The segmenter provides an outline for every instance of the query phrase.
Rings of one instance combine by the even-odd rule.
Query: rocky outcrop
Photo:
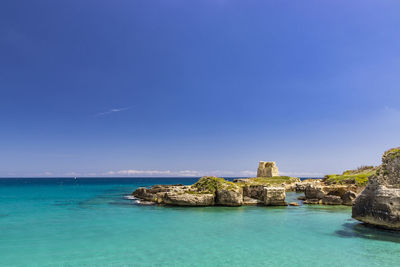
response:
[[[257,177],[268,177],[279,176],[279,172],[275,162],[267,162],[261,161],[260,160],[259,165],[257,172]]]
[[[240,185],[227,181],[222,178],[210,177],[203,177],[197,182],[191,186],[175,185],[157,185],[150,188],[139,188],[132,193],[134,197],[150,202],[160,204],[180,206],[211,206],[215,205],[228,206],[255,205],[265,205],[270,206],[287,205],[285,198],[286,196],[284,187],[274,187],[259,185],[247,185],[240,182]]]
[[[321,185],[321,179],[306,179],[306,180],[296,183],[295,184],[295,190],[293,191],[300,192],[304,192],[308,185]]]
[[[332,195],[326,195],[322,198],[321,203],[324,205],[341,205],[343,202],[342,198],[340,196]]]
[[[285,193],[285,189],[281,187],[264,187],[263,192],[263,201],[266,206],[286,206],[287,204],[285,200],[286,195]]]
[[[305,190],[305,204],[313,204],[336,205],[352,205],[352,201],[355,199],[355,194],[352,190],[354,186],[344,185],[335,185],[313,184],[308,184]]]
[[[214,195],[212,194],[195,194],[187,193],[179,194],[171,192],[168,192],[164,195],[162,203],[169,205],[182,206],[210,206],[214,205]]]
[[[261,185],[250,185],[248,186],[244,186],[243,189],[243,195],[247,197],[255,199],[262,200],[263,196],[263,191],[265,186]]]
[[[357,196],[358,195],[354,192],[350,190],[351,191],[348,191],[344,194],[342,198],[343,202],[343,205],[352,206],[353,203]]]
[[[382,164],[376,175],[370,178],[366,187],[359,196],[355,199],[352,210],[352,217],[360,221],[376,226],[391,229],[400,230],[400,148],[396,148],[385,152],[382,158]]]
[[[217,190],[216,193],[216,203],[217,205],[228,206],[241,206],[243,203],[243,192],[241,188],[236,188],[238,189],[229,189],[231,190],[225,189]]]

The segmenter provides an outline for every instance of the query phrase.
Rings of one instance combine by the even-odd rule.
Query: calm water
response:
[[[220,207],[190,208],[147,206],[137,206],[135,202],[123,197],[138,187],[162,183],[177,183],[192,184],[195,179],[158,179],[0,179],[0,266],[268,266],[400,266],[400,234],[388,231],[378,231],[364,226],[351,219],[351,208],[345,207],[310,206],[272,208],[260,207],[237,207],[232,208]],[[296,193],[288,193],[288,198],[296,200]]]

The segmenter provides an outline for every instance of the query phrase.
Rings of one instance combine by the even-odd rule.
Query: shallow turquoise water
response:
[[[218,207],[190,208],[147,206],[137,206],[134,201],[123,197],[139,186],[163,183],[194,183],[193,179],[164,179],[46,179],[0,179],[0,266],[267,266],[400,266],[400,234],[366,227],[351,219],[351,208],[345,207],[310,206],[269,208],[263,207],[240,207],[236,208]],[[288,193],[288,198],[296,200],[296,193]]]

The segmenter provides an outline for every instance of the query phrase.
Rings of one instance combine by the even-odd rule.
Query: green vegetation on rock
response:
[[[237,185],[222,178],[212,177],[201,177],[193,186],[193,188],[196,188],[198,193],[205,194],[215,194],[217,190],[223,190],[221,189],[232,190],[237,189]],[[195,191],[193,191],[189,193],[196,193]]]
[[[384,157],[389,157],[389,159],[393,159],[399,157],[400,157],[400,147],[396,148],[394,148],[389,150],[384,153]]]
[[[355,170],[348,170],[344,172],[340,176],[340,174],[325,175],[324,182],[328,184],[355,184],[359,186],[365,186],[367,183],[370,176],[377,174],[378,168],[379,167],[369,166],[362,166]]]

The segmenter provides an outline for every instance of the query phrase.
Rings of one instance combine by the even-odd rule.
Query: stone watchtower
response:
[[[257,172],[257,177],[268,177],[279,176],[279,172],[275,162],[267,162],[261,161],[260,160],[259,165]]]

